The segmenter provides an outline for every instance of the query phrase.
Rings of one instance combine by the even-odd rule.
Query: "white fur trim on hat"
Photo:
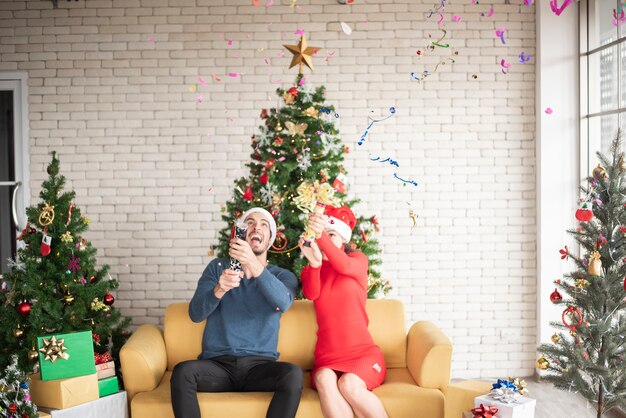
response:
[[[254,213],[258,213],[262,214],[264,218],[268,221],[270,229],[270,237],[269,246],[271,247],[275,240],[276,236],[276,232],[277,228],[275,220],[271,214],[266,210],[260,207],[256,207],[250,209],[243,213],[241,217],[239,218],[238,223],[243,223],[250,214]]]
[[[352,231],[349,225],[335,217],[329,216],[327,221],[326,228],[335,231],[343,238],[345,242],[349,242],[352,235]]]

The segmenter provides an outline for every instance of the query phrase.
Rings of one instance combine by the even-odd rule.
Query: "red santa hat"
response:
[[[346,242],[350,241],[352,235],[352,231],[356,224],[356,220],[355,216],[349,207],[345,206],[338,207],[326,206],[325,213],[329,217],[326,226],[326,228],[337,232]]]

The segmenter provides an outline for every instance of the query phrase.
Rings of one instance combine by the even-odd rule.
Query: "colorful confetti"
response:
[[[502,72],[503,74],[507,74],[508,72],[508,68],[509,68],[514,64],[510,63],[506,63],[505,59],[502,59],[501,62]]]
[[[504,34],[506,30],[506,28],[505,27],[501,27],[495,32],[497,37],[499,37],[502,43],[502,44],[506,44],[505,40],[504,39]]]
[[[153,36],[148,36],[147,38],[147,42],[150,43],[154,43],[154,41]]]
[[[552,12],[558,16],[571,4],[573,0],[565,0],[560,8],[558,5],[557,0],[550,0],[550,5]]]
[[[228,39],[227,42],[227,43],[229,46],[233,44],[233,43],[232,39]]]
[[[296,32],[295,30],[294,34],[302,36],[304,36],[304,30],[300,29],[296,29]]]
[[[236,78],[240,76],[240,74],[239,73],[235,73],[231,72],[227,74],[229,75],[227,76],[234,78]]]
[[[196,89],[196,85],[190,85],[188,88],[189,92],[193,93],[194,92],[195,92],[197,88]]]
[[[490,9],[490,10],[486,16],[485,13],[481,13],[481,17],[482,16],[492,17],[494,13],[494,9],[492,5]]]
[[[612,23],[613,25],[618,27],[620,26],[626,21],[626,17],[624,9],[620,7],[621,11],[618,17],[618,13],[615,8],[614,10],[613,8],[613,16]]]
[[[389,157],[388,157],[384,160],[380,160],[380,157],[376,157],[376,159],[370,158],[371,161],[376,161],[381,163],[388,162],[393,166],[399,167],[399,163]]]
[[[524,64],[530,61],[531,57],[530,55],[525,55],[525,52],[522,51],[518,59],[519,62],[523,64]]]
[[[221,78],[214,73],[212,73],[212,77],[214,81],[219,82],[221,81]]]
[[[394,173],[394,177],[399,180],[403,182],[405,184],[403,185],[410,184],[416,186],[418,186],[418,184],[416,181],[410,180],[406,180],[396,175],[398,174]]]
[[[461,22],[461,17],[457,15],[453,15],[452,17],[452,21],[456,22],[458,22],[456,23]]]
[[[389,111],[390,113],[388,116],[382,119],[378,120],[372,119],[372,121],[368,126],[358,142],[358,145],[362,145],[365,140],[365,139],[369,132],[369,129],[376,123],[381,122],[387,119],[388,119],[394,115],[396,111],[394,107],[390,107]],[[369,116],[367,117],[371,119]]]
[[[201,94],[199,97],[198,95],[197,102],[200,104],[204,103],[203,102],[203,97]]]
[[[206,86],[209,84],[202,78],[204,77],[198,76],[197,79],[200,84],[204,86]]]
[[[260,0],[252,0],[252,4],[256,7],[259,7],[260,6],[259,1]]]
[[[549,107],[545,109],[545,113],[550,115],[551,114],[553,113],[553,109]]]
[[[348,24],[344,22],[340,22],[341,27],[343,31],[346,35],[351,35],[352,31],[352,29]]]

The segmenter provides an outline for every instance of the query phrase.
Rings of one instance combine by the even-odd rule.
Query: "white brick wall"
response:
[[[313,61],[317,72],[305,75],[310,83],[326,85],[328,102],[337,106],[343,140],[353,150],[347,157],[351,191],[363,200],[359,211],[380,217],[385,277],[394,285],[393,296],[404,301],[409,322],[426,318],[440,325],[455,343],[453,377],[529,375],[533,372],[536,304],[535,247],[535,14],[521,1],[494,0],[494,17],[481,17],[491,4],[459,0],[447,2],[445,20],[450,48],[418,59],[416,51],[439,37],[435,18],[424,18],[434,1],[358,0],[353,6],[341,6],[334,0],[298,1],[299,10],[290,8],[288,0],[276,0],[271,8],[252,6],[249,0],[59,0],[60,9],[53,10],[51,1],[0,0],[0,70],[25,71],[29,76],[31,195],[36,199],[51,149],[59,151],[63,172],[77,193],[76,202],[92,221],[88,237],[99,250],[99,262],[110,264],[121,283],[115,304],[137,324],[159,322],[167,304],[190,298],[221,226],[220,207],[231,195],[233,180],[246,172],[250,137],[256,130],[260,109],[277,105],[274,80],[281,79],[285,88],[295,77],[294,69],[287,70],[291,55],[277,56],[283,45],[297,43],[296,28],[304,29],[311,45],[323,48]],[[368,161],[368,154],[390,155],[402,164],[399,174],[419,180],[419,188],[401,187],[390,168]],[[362,149],[355,144],[367,125],[367,115],[385,116],[390,105],[397,108],[396,116],[373,127]],[[456,65],[445,64],[422,84],[410,80],[409,73],[427,70],[456,50]],[[419,226],[412,230],[406,201],[419,213]],[[193,93],[188,90],[200,74],[210,84]],[[500,73],[500,58],[515,63],[507,76]],[[527,65],[516,63],[521,50],[534,57]],[[349,37],[342,32],[338,22],[345,21],[355,30]],[[494,34],[500,26],[506,26],[506,46]],[[211,72],[223,77],[221,84],[211,80]],[[462,22],[451,23],[451,14],[461,15]],[[228,72],[245,73],[241,78],[227,77]],[[336,51],[327,63],[323,59],[329,51]],[[195,102],[199,93],[205,97],[202,105]]]

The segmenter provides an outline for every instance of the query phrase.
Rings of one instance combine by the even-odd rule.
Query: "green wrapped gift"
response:
[[[99,395],[101,398],[118,392],[119,390],[117,376],[113,376],[108,378],[102,379],[98,381]]]
[[[96,373],[94,361],[94,354],[91,330],[90,331],[79,332],[38,337],[37,344],[39,355],[40,372],[42,381],[67,378],[92,374]]]

